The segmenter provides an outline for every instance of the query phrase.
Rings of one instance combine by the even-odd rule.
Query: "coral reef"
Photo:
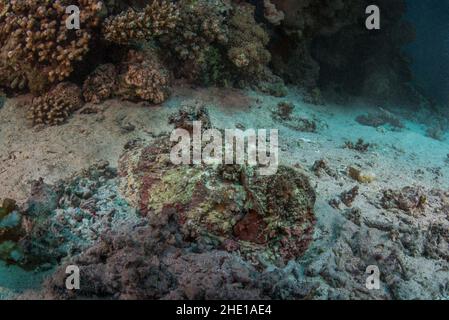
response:
[[[229,49],[227,53],[229,59],[236,68],[238,73],[244,77],[261,78],[267,66],[271,59],[271,54],[266,48],[269,41],[269,35],[263,28],[254,21],[254,7],[249,5],[242,5],[234,10],[229,22],[229,40],[228,45]]]
[[[179,13],[175,5],[168,1],[162,0],[154,0],[141,11],[137,11],[132,8],[115,16],[112,16],[106,19],[103,25],[103,35],[106,40],[122,45],[136,43],[151,40],[157,37],[168,33],[176,27]]]
[[[161,220],[153,219],[149,226],[137,228],[127,234],[109,234],[99,243],[71,262],[79,266],[87,284],[78,292],[70,292],[61,288],[65,274],[63,267],[46,283],[47,290],[46,294],[48,298],[85,298],[94,297],[120,299],[235,299],[239,298],[258,299],[265,297],[259,287],[257,274],[252,267],[235,256],[222,251],[213,251],[197,253],[184,250],[177,239],[178,231],[172,217],[165,216]]]
[[[178,76],[193,80],[198,80],[204,73],[221,72],[217,69],[210,71],[210,67],[222,65],[222,54],[214,48],[225,45],[228,41],[228,28],[225,22],[225,17],[230,9],[230,5],[226,1],[218,0],[211,1],[201,0],[196,1],[183,0],[179,1],[179,21],[174,31],[161,38],[160,42],[162,46],[171,56],[171,61]]]
[[[87,91],[96,89],[95,81],[100,81],[102,72],[107,79],[105,86],[109,86],[111,70],[94,72],[93,68],[113,62],[119,73],[119,96],[128,99],[160,103],[167,99],[169,83],[168,74],[173,72],[175,76],[201,85],[248,86],[278,96],[285,96],[284,80],[306,89],[305,100],[318,105],[333,92],[338,96],[361,95],[370,98],[394,99],[409,94],[417,99],[421,96],[410,84],[409,64],[398,48],[412,38],[410,28],[400,22],[404,12],[403,0],[381,2],[380,7],[392,13],[384,17],[384,30],[375,37],[370,37],[366,30],[360,30],[358,26],[366,1],[343,0],[335,2],[326,0],[315,1],[269,0],[260,1],[198,0],[182,0],[174,2],[162,0],[142,1],[113,1],[79,0],[72,3],[81,9],[81,30],[68,30],[65,25],[67,0],[52,1],[41,0],[37,1],[3,1],[0,19],[0,85],[12,92],[23,92],[28,89],[37,94],[44,94],[55,84],[73,76],[74,82],[86,84],[86,101],[96,103],[110,96],[109,88],[102,87],[98,95]],[[139,50],[150,45],[163,55],[144,50],[139,59],[127,57],[121,60],[112,56],[117,48]],[[344,76],[348,70],[352,71],[354,62],[364,66],[363,71],[348,78]],[[86,72],[73,72],[77,66],[85,66]],[[265,24],[259,22],[260,14],[254,11],[262,9],[262,19]],[[382,54],[371,55],[374,47]],[[36,16],[30,17],[29,12],[37,12]],[[97,45],[92,49],[93,39]]]
[[[38,124],[53,125],[58,125],[63,123],[72,113],[83,105],[81,89],[74,84],[67,82],[62,82],[57,85],[47,93],[42,96],[34,97],[29,107],[28,117],[34,125]]]
[[[106,299],[215,299],[233,299],[304,298],[313,290],[314,286],[304,281],[285,281],[295,273],[279,270],[260,272],[236,255],[224,251],[203,249],[184,242],[173,210],[162,217],[153,217],[144,225],[135,227],[132,231],[125,229],[120,232],[106,234],[101,241],[70,262],[79,266],[86,284],[80,290],[72,291],[64,290],[62,285],[66,277],[64,265],[46,282],[40,297],[51,299],[90,298],[94,297]]]
[[[426,100],[410,83],[409,63],[399,48],[414,37],[410,26],[401,21],[405,11],[404,0],[382,1],[379,5],[383,12],[391,12],[383,18],[384,28],[374,36],[358,26],[368,1],[343,0],[337,2],[325,0],[316,1],[272,0],[257,1],[201,0],[182,0],[174,2],[163,0],[141,1],[111,1],[79,0],[69,4],[81,7],[81,30],[69,30],[65,26],[67,0],[51,1],[41,0],[36,1],[3,1],[0,19],[0,85],[14,92],[30,89],[34,93],[43,94],[53,84],[67,79],[78,65],[86,66],[89,71],[91,45],[93,38],[99,45],[92,49],[106,52],[93,65],[106,64],[114,60],[107,51],[112,48],[133,46],[135,50],[150,43],[162,50],[166,66],[178,77],[204,85],[247,86],[279,96],[285,95],[282,85],[284,80],[306,89],[306,99],[313,103],[320,103],[324,97],[355,95],[363,95],[367,98],[394,100],[407,96],[415,102]],[[139,99],[159,103],[165,99],[162,93],[142,92],[123,94],[131,99]],[[137,86],[149,87],[141,78],[155,76],[152,72],[143,68],[130,67],[129,73],[141,79]],[[354,63],[365,66],[356,74],[352,72]],[[263,24],[258,21],[260,14],[255,12],[256,6],[262,13]],[[29,12],[37,12],[37,16],[30,19]],[[373,56],[373,47],[380,53]],[[166,69],[162,66],[160,73],[164,74]],[[351,77],[344,76],[351,70]]]
[[[448,112],[425,96],[411,75],[411,62],[403,51],[414,36],[413,26],[404,21],[406,0],[377,0],[382,14],[382,29],[369,31],[364,27],[366,0],[0,0],[0,176],[2,180],[0,214],[0,300],[16,276],[30,291],[24,293],[13,283],[11,296],[65,299],[445,299],[449,298],[449,156],[447,149]],[[224,133],[226,129],[274,128],[280,134],[275,174],[264,176],[259,171],[262,165],[226,164],[176,164],[172,157],[179,150],[189,156],[198,148],[172,139],[178,132],[194,133],[193,121],[200,121],[202,130]],[[65,290],[66,265],[80,266],[81,290]],[[80,7],[80,30],[70,30],[66,25],[68,4]],[[367,289],[367,267],[376,265],[381,273],[379,290]],[[257,140],[257,160],[261,163],[265,147]],[[21,119],[27,112],[34,128]],[[43,274],[50,275],[41,287],[39,282]],[[205,151],[206,139],[201,135],[201,151]]]
[[[127,223],[137,223],[141,220],[136,214],[135,210],[129,207],[124,201],[117,197],[117,193],[115,181],[116,171],[109,167],[107,162],[101,161],[82,172],[78,173],[71,178],[49,186],[41,179],[32,183],[30,196],[24,206],[17,209],[11,201],[6,201],[0,210],[10,212],[0,220],[0,256],[5,260],[31,270],[44,265],[53,265],[59,263],[62,259],[79,254],[94,244],[104,230],[114,230]]]
[[[0,48],[1,64],[0,69],[12,72],[4,80],[2,76],[0,85],[13,89],[28,86],[31,91],[40,93],[47,88],[49,84],[66,79],[72,72],[76,62],[82,60],[89,50],[92,36],[100,21],[98,16],[102,3],[96,0],[88,0],[68,1],[64,0],[52,1],[47,0],[25,1],[14,0],[8,1],[3,0],[0,4],[3,8],[0,17]],[[77,5],[80,9],[80,18],[81,28],[77,30],[69,30],[66,26],[66,9],[67,5]]]

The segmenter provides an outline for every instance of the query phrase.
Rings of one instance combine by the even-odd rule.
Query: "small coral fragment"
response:
[[[398,209],[408,213],[413,214],[421,212],[425,207],[428,201],[427,200],[428,197],[423,189],[419,188],[411,187],[405,187],[400,190],[393,190],[389,189],[383,191],[383,195],[381,199],[381,204],[383,208],[388,209]]]
[[[83,95],[86,102],[97,104],[113,96],[116,90],[117,72],[115,66],[112,64],[105,64],[99,66],[85,81],[83,87]]]
[[[275,5],[269,0],[264,0],[264,15],[267,20],[272,24],[277,26],[281,24],[281,23],[285,18],[285,13],[282,11],[277,9]]]
[[[344,146],[345,148],[353,150],[364,153],[370,150],[374,145],[374,144],[366,142],[361,138],[359,138],[355,143],[351,141],[345,141],[345,145]]]
[[[183,103],[180,110],[173,114],[169,118],[169,123],[174,125],[176,129],[177,128],[185,129],[191,133],[193,132],[193,121],[200,121],[202,129],[209,129],[212,127],[211,122],[207,108],[199,101],[195,100],[193,101],[188,101]]]
[[[74,84],[67,82],[62,82],[47,93],[42,96],[34,98],[31,103],[28,113],[28,118],[32,121],[33,125],[41,124],[50,125],[58,125],[64,123],[67,118],[76,110],[80,108],[83,104],[81,89]]]
[[[373,172],[366,171],[354,166],[350,166],[349,168],[348,166],[348,175],[353,179],[361,183],[369,183],[373,182],[376,178],[376,176]]]
[[[340,194],[340,198],[343,203],[348,207],[351,207],[353,202],[358,195],[359,193],[359,188],[360,187],[356,186],[354,187],[348,191],[343,192]]]

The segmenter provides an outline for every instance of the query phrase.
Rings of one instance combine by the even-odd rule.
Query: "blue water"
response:
[[[431,96],[440,104],[449,106],[449,1],[445,0],[410,0],[407,2],[408,8],[407,20],[411,21],[415,25],[416,31],[416,41],[409,45],[407,50],[413,61],[413,69],[415,78],[418,84]]]

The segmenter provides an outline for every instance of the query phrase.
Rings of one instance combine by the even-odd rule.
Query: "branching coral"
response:
[[[69,76],[73,70],[74,63],[81,60],[89,50],[89,45],[93,30],[98,26],[99,22],[98,14],[101,9],[101,2],[97,0],[79,0],[75,1],[61,0],[30,0],[26,1],[18,0],[11,0],[7,5],[5,0],[1,0],[2,12],[0,16],[0,53],[2,57],[2,64],[7,67],[16,69],[19,65],[25,74],[28,81],[28,85],[33,92],[41,91],[50,83],[63,80]],[[80,9],[80,20],[81,28],[77,30],[69,30],[66,26],[67,15],[66,10],[67,5],[77,5]],[[11,87],[16,85],[17,80],[10,83],[0,83],[0,85]],[[22,79],[18,86],[25,86]]]
[[[85,81],[83,87],[83,96],[87,102],[98,103],[111,97],[115,96],[130,100],[142,100],[154,103],[162,103],[167,99],[170,93],[170,73],[160,61],[157,51],[152,49],[140,50],[130,50],[127,56],[118,68],[111,64],[100,65]]]
[[[180,20],[175,31],[160,39],[161,44],[171,55],[172,62],[175,66],[178,76],[206,84],[215,83],[219,80],[226,82],[237,80],[242,77],[255,79],[262,74],[270,59],[270,54],[266,47],[269,41],[269,34],[254,20],[254,13],[255,7],[249,4],[238,4],[223,0],[207,1],[203,0],[197,1],[182,0],[179,5],[180,11]]]
[[[80,88],[72,83],[66,82],[62,82],[43,96],[37,97],[32,100],[28,114],[29,119],[35,124],[58,125],[63,123],[74,111],[82,106],[83,102]]]
[[[10,89],[15,90],[22,90],[27,87],[28,81],[25,74],[20,70],[19,66],[9,66],[5,64],[2,58],[0,53],[0,85],[3,84]]]
[[[154,0],[147,5],[143,11],[136,11],[131,8],[123,12],[116,16],[109,17],[105,22],[103,28],[103,34],[106,40],[119,44],[127,44],[145,40],[150,40],[155,37],[169,33],[177,24],[179,13],[176,6],[168,1]]]
[[[156,51],[150,50],[140,51],[130,50],[126,61],[122,63],[118,83],[118,96],[131,100],[142,100],[157,104],[165,101],[168,97],[170,93],[170,74],[161,62]]]

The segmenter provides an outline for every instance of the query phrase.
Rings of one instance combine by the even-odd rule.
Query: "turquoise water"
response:
[[[416,40],[408,46],[407,53],[411,55],[414,74],[416,80],[428,93],[442,104],[449,105],[449,2],[437,0],[425,0],[423,1],[413,0],[407,2],[408,10],[406,19],[412,22],[415,27],[416,33]]]

